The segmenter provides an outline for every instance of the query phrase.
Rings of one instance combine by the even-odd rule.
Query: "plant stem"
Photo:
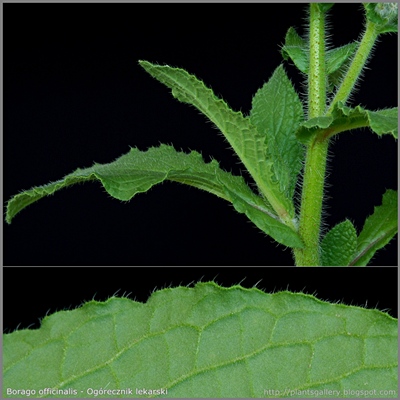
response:
[[[320,262],[319,245],[322,208],[322,203],[324,191],[324,182],[329,138],[322,141],[314,141],[307,149],[306,160],[304,169],[303,188],[300,213],[299,232],[305,245],[304,249],[296,249],[295,254],[296,266],[319,266]]]
[[[320,265],[319,242],[324,184],[328,145],[329,141],[326,139],[322,141],[314,138],[307,148],[303,182],[299,227],[299,232],[303,240],[305,247],[294,251],[296,266],[316,266]],[[314,118],[324,114],[326,105],[326,83],[325,60],[325,14],[317,3],[310,3],[309,61],[308,90],[308,118]]]
[[[299,231],[305,245],[305,249],[298,249],[294,251],[296,266],[320,266],[319,244],[324,184],[329,139],[315,137],[307,147],[303,184],[302,198],[300,214]],[[325,114],[326,90],[326,80],[324,48],[325,39],[324,34],[324,14],[317,4],[313,3],[310,6],[310,51],[308,92],[309,118],[314,118]],[[344,103],[348,100],[375,43],[379,33],[375,24],[367,19],[365,30],[357,51],[326,113],[329,114],[333,111],[334,105],[340,101]]]
[[[326,87],[325,64],[325,16],[324,12],[321,12],[318,4],[312,3],[310,7],[309,60],[308,93],[308,118],[310,119],[320,116],[324,113],[326,104]]]

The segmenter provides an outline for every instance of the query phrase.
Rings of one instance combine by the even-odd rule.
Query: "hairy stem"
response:
[[[326,97],[326,86],[325,63],[325,16],[324,12],[321,12],[318,4],[312,3],[310,6],[310,22],[309,45],[309,65],[308,88],[308,118],[311,119],[322,115],[325,111]]]
[[[363,36],[356,53],[344,77],[342,82],[337,91],[328,109],[328,113],[331,113],[335,104],[339,101],[345,103],[348,99],[360,75],[362,70],[366,63],[378,36],[378,32],[374,23],[368,20],[367,19],[366,27]]]
[[[304,249],[297,249],[294,251],[296,266],[318,266],[320,262],[319,247],[322,203],[328,144],[328,139],[322,141],[315,139],[308,145],[307,149],[304,173],[299,226],[299,232],[305,245]],[[326,103],[326,82],[325,59],[325,14],[317,3],[311,3],[310,8],[309,60],[308,93],[308,118],[314,118],[323,115],[325,111]]]
[[[308,146],[305,164],[301,208],[300,213],[299,232],[305,244],[305,249],[296,249],[294,253],[297,266],[316,266],[320,265],[319,245],[323,195],[324,191],[324,183],[329,139],[315,137]],[[324,47],[325,41],[324,33],[325,15],[316,3],[310,5],[310,40],[308,96],[308,118],[314,118],[325,114],[326,90],[326,80]],[[374,23],[367,20],[365,30],[357,51],[326,113],[331,113],[335,104],[340,101],[345,103],[351,94],[375,43],[379,33]]]
[[[315,141],[307,148],[306,160],[304,169],[303,188],[300,214],[299,231],[305,245],[304,249],[296,249],[294,254],[297,266],[320,266],[319,244],[320,240],[320,232],[322,208],[322,202],[324,190],[324,185],[327,155],[329,139],[321,141]]]

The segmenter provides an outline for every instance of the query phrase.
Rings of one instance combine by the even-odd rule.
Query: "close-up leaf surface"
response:
[[[61,311],[44,318],[39,330],[26,329],[3,335],[3,396],[8,398],[7,391],[29,388],[38,391],[48,387],[60,392],[52,397],[69,397],[62,392],[75,389],[80,397],[93,397],[93,390],[105,389],[98,397],[137,397],[138,390],[148,390],[142,397],[157,397],[157,390],[164,390],[162,397],[359,397],[362,390],[362,397],[397,397],[397,320],[378,310],[325,302],[310,295],[285,291],[267,294],[255,288],[248,289],[238,286],[223,288],[212,282],[196,284],[195,288],[181,287],[164,289],[153,293],[146,304],[115,296],[104,302],[91,301],[72,311]],[[118,389],[132,391],[133,395],[116,395]]]

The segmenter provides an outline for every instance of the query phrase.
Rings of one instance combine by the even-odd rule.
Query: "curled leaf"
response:
[[[101,165],[97,164],[85,169],[78,169],[61,180],[25,191],[13,197],[7,204],[6,221],[10,223],[14,216],[28,205],[65,187],[81,182],[99,180],[110,195],[119,200],[127,201],[133,198],[136,194],[148,191],[153,186],[167,180],[185,184],[204,190],[232,203],[237,211],[246,214],[254,224],[280,243],[290,247],[302,247],[302,242],[296,232],[281,222],[269,204],[262,198],[254,193],[244,181],[242,177],[235,176],[221,169],[217,161],[213,160],[209,163],[205,163],[201,155],[193,150],[190,154],[178,152],[171,146],[162,145],[157,148],[151,148],[145,152],[132,148],[129,152],[111,163]]]

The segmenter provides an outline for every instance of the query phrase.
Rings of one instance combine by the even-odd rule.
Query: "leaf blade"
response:
[[[300,142],[306,144],[315,136],[319,136],[322,138],[329,138],[337,134],[354,129],[368,127],[373,132],[380,136],[384,134],[391,134],[396,140],[398,137],[398,107],[376,111],[372,111],[366,110],[359,106],[352,108],[346,106],[341,102],[337,102],[331,115],[314,118],[304,122],[296,132],[296,136]]]
[[[285,38],[285,43],[281,49],[281,54],[285,60],[291,59],[296,66],[302,73],[306,74],[308,71],[308,64],[309,66],[308,57],[308,46],[307,41],[300,37],[294,28],[290,27],[287,32]]]
[[[256,126],[258,131],[265,139],[268,155],[273,161],[274,172],[280,184],[282,190],[288,198],[293,198],[297,177],[302,167],[302,163],[304,158],[304,152],[295,135],[297,129],[304,117],[302,104],[281,64],[274,72],[268,82],[264,84],[262,88],[257,91],[252,100],[252,106],[250,117],[252,124]]]
[[[364,226],[358,238],[357,249],[350,265],[359,266],[366,266],[376,252],[390,242],[391,239],[397,234],[398,228],[398,212],[397,207],[398,199],[397,191],[391,190],[387,190],[383,196],[381,205],[376,207],[373,214],[366,219]]]
[[[329,50],[328,50],[326,54],[327,72],[327,86],[329,92],[334,92],[335,87],[339,87],[341,82],[343,78],[343,75],[357,49],[358,45],[356,42],[354,42],[343,46]]]
[[[326,234],[321,243],[321,247],[322,253],[321,258],[323,266],[348,266],[356,250],[357,244],[357,234],[353,225],[349,220],[345,220],[334,227]]]
[[[351,57],[355,52],[357,48],[357,43],[353,42],[327,51],[326,57],[327,69],[327,74],[330,75],[334,73],[340,69]]]

